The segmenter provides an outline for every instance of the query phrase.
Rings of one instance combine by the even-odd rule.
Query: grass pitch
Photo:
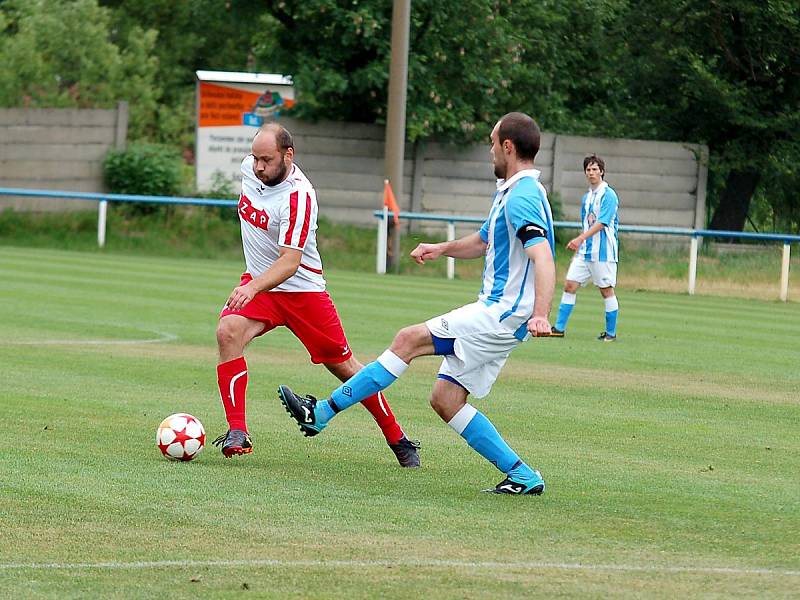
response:
[[[214,330],[218,309],[239,277],[241,262],[126,256],[5,246],[0,248],[0,536],[0,597],[146,597],[373,598],[377,597],[494,598],[510,596],[641,597],[792,596],[800,587],[800,305],[620,290],[619,341],[604,345],[593,339],[603,328],[601,299],[594,290],[582,290],[565,339],[532,340],[514,352],[488,399],[476,402],[524,459],[541,470],[549,485],[543,497],[501,497],[478,493],[503,478],[432,413],[426,402],[439,360],[421,358],[386,394],[404,428],[423,443],[421,470],[401,470],[366,411],[352,408],[315,439],[304,439],[276,400],[276,385],[286,382],[301,391],[324,396],[336,383],[285,329],[270,333],[249,348],[248,413],[256,451],[250,456],[226,460],[211,446],[192,464],[164,461],[153,442],[161,418],[185,410],[202,419],[210,438],[226,429],[216,390]],[[396,330],[474,299],[479,282],[329,271],[329,286],[357,356],[370,361],[388,345]]]

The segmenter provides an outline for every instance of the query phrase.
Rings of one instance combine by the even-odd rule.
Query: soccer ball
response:
[[[165,418],[158,427],[156,435],[156,443],[162,454],[168,459],[182,461],[191,461],[201,453],[204,447],[206,434],[202,423],[194,416],[184,413],[176,413]]]

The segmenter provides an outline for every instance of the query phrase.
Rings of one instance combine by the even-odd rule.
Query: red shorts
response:
[[[234,311],[224,308],[220,314],[220,318],[229,315],[240,315],[264,323],[265,326],[259,336],[279,326],[284,326],[291,330],[309,352],[312,362],[316,364],[323,363],[336,364],[348,360],[352,355],[339,316],[333,303],[327,292],[282,292],[271,291],[258,293],[242,310]],[[248,273],[242,274],[241,285],[248,283],[252,278]]]

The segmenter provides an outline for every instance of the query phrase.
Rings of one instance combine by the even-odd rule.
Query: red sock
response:
[[[381,429],[384,436],[388,444],[396,444],[405,434],[398,424],[392,411],[381,391],[361,401],[361,403],[371,414]]]
[[[225,412],[227,421],[230,429],[239,429],[248,432],[245,415],[245,400],[248,377],[247,372],[247,364],[243,356],[217,365],[218,384],[220,395]]]

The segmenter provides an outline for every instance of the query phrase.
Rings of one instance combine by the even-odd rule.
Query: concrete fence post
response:
[[[381,274],[386,274],[386,263],[388,239],[388,207],[384,206],[382,218],[378,221],[377,251],[376,249],[376,273]]]
[[[107,213],[108,201],[104,200],[98,201],[98,231],[97,233],[98,247],[103,248],[106,240],[106,233]]]
[[[790,262],[790,243],[786,240],[783,245],[782,263],[781,272],[780,300],[787,303],[788,297],[789,276]]]
[[[451,257],[447,257],[447,279],[454,279],[455,269],[455,259]],[[447,223],[447,240],[452,242],[455,238],[455,223],[451,221]]]
[[[690,296],[695,294],[697,265],[698,249],[698,236],[692,235],[690,242],[690,253],[689,272],[688,293]]]

